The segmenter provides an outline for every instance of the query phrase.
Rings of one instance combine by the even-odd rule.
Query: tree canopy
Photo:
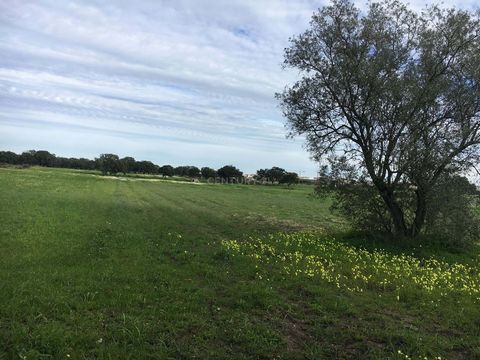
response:
[[[294,172],[285,172],[282,176],[279,181],[280,184],[286,184],[289,186],[294,185],[292,184],[297,184],[299,181],[300,180],[298,174]]]
[[[201,174],[203,178],[207,179],[211,178],[215,178],[217,174],[216,170],[212,169],[214,168],[206,167],[202,167],[201,170]]]
[[[164,165],[159,168],[159,174],[160,174],[165,177],[167,176],[170,177],[174,175],[174,170],[173,166],[169,165]]]
[[[118,156],[119,155],[111,154],[102,154],[98,157],[100,158],[95,159],[98,167],[102,172],[102,174],[115,174],[121,171],[122,170],[120,160]]]
[[[275,182],[279,182],[282,178],[287,172],[285,169],[275,166],[274,167],[265,169],[261,169],[257,170],[256,174],[256,178],[259,180],[265,181],[269,181],[273,183]]]
[[[239,170],[239,169],[232,165],[226,165],[217,170],[217,174],[219,177],[229,181],[234,180],[232,179],[237,179],[243,176],[243,172]]]

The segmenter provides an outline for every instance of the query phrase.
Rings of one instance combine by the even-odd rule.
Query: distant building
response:
[[[308,183],[312,184],[317,182],[319,178],[320,177],[312,177],[304,176],[300,176],[299,178],[299,182],[302,183]]]

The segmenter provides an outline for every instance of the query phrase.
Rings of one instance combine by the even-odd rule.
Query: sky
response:
[[[318,168],[304,148],[302,138],[287,138],[284,119],[274,96],[299,75],[295,71],[282,69],[283,51],[288,44],[288,38],[307,29],[312,13],[327,2],[308,0],[220,0],[84,1],[0,0],[0,150],[24,151],[30,149],[47,150],[60,156],[93,158],[102,153],[114,153],[160,164],[207,166],[217,168],[231,163],[247,173],[252,173],[261,168],[279,166],[304,176],[315,176]],[[476,0],[446,1],[444,5],[471,9],[475,7]],[[421,8],[427,1],[410,1],[412,7]]]

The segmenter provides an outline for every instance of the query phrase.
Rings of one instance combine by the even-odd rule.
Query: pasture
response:
[[[62,169],[0,167],[0,359],[183,358],[342,358],[443,359],[480,358],[480,251],[477,247],[464,252],[451,252],[438,246],[419,244],[392,245],[379,240],[363,238],[350,233],[347,224],[330,210],[328,201],[315,198],[312,186],[302,185],[291,187],[181,183],[152,179],[101,177],[94,173]]]

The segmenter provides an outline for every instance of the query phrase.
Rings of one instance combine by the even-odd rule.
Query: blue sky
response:
[[[57,1],[0,0],[0,149],[19,152],[29,149],[45,149],[62,156],[94,157],[101,153],[110,152],[160,164],[208,166],[216,168],[231,163],[248,173],[264,167],[278,166],[309,176],[316,175],[317,167],[303,148],[302,138],[286,139],[285,125],[273,94],[295,79],[295,73],[281,69],[283,51],[289,37],[306,29],[312,12],[323,5],[322,1],[296,0],[258,0],[86,1]],[[473,9],[476,1],[442,1],[446,4]],[[411,4],[417,8],[427,3],[418,1]]]

